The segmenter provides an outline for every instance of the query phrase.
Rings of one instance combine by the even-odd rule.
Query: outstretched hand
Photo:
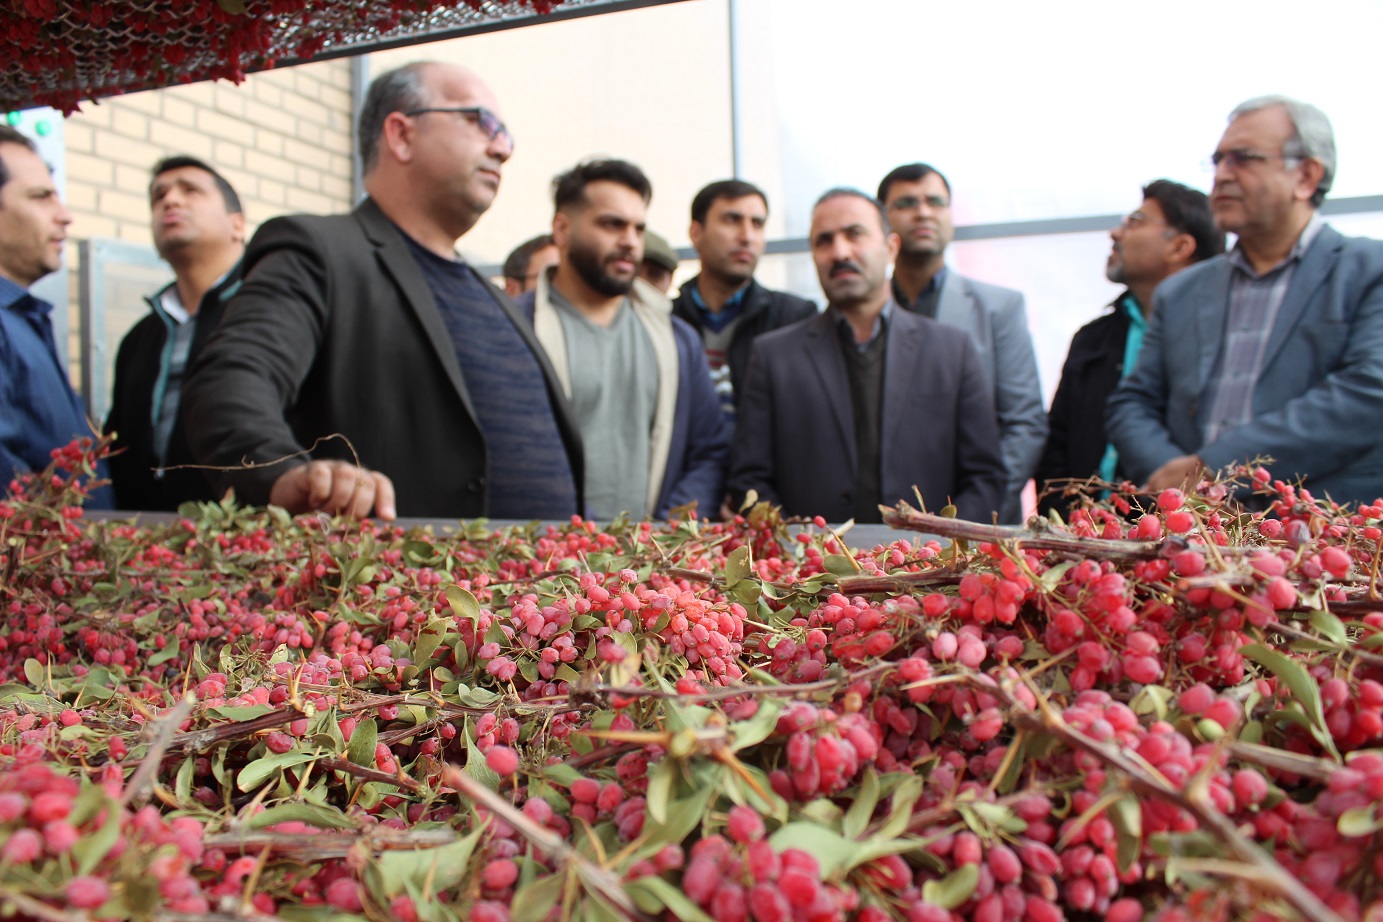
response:
[[[394,486],[388,476],[342,461],[327,461],[319,460],[295,467],[279,477],[271,488],[270,503],[282,507],[294,515],[312,511],[320,511],[360,518],[368,517],[372,511],[381,519],[392,522],[396,517]]]

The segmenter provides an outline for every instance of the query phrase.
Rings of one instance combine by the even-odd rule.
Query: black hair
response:
[[[850,187],[833,187],[821,195],[813,205],[813,213],[821,205],[829,200],[840,197],[853,197],[858,198],[870,204],[877,212],[880,220],[881,228],[885,237],[892,233],[892,229],[887,217],[886,210],[881,201],[856,188]]]
[[[726,199],[731,200],[753,195],[759,197],[764,203],[766,210],[768,206],[766,196],[762,190],[753,184],[739,179],[727,179],[710,183],[697,193],[691,202],[691,220],[703,225],[711,207],[716,201]]]
[[[626,161],[614,159],[597,159],[583,162],[554,178],[552,187],[555,210],[559,210],[584,203],[586,187],[592,182],[607,181],[622,185],[638,193],[646,204],[651,200],[652,192],[651,183],[639,167]]]
[[[946,189],[948,197],[952,194],[950,185],[945,175],[929,164],[918,162],[897,167],[885,176],[879,185],[877,197],[880,202],[886,202],[889,190],[894,182],[915,182],[920,181],[928,175],[934,174],[939,177]]]
[[[216,170],[204,161],[188,155],[173,155],[160,160],[151,170],[151,182],[164,173],[181,168],[196,168],[211,175],[225,203],[227,212],[232,214],[243,213],[244,209],[237,193],[230,183]]]
[[[1157,179],[1142,188],[1144,198],[1156,201],[1161,208],[1168,225],[1177,232],[1189,234],[1194,240],[1196,245],[1192,261],[1198,262],[1223,253],[1225,249],[1226,234],[1215,226],[1207,196],[1199,191],[1168,179]]]
[[[528,268],[534,255],[543,248],[554,244],[551,234],[542,234],[522,243],[509,254],[503,264],[503,274],[505,278],[523,282],[527,280]]]

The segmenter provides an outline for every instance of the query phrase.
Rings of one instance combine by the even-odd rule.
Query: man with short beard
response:
[[[671,510],[695,501],[702,517],[715,514],[720,502],[729,438],[698,337],[690,327],[672,316],[668,298],[637,275],[643,255],[647,208],[652,186],[637,165],[615,159],[584,162],[553,180],[554,214],[552,235],[561,257],[556,267],[540,275],[536,290],[519,298],[519,306],[533,318],[534,329],[577,416],[585,450],[584,494],[588,516],[605,521],[625,513],[637,518],[666,517]]]
[[[878,201],[855,189],[836,188],[824,193],[813,208],[809,244],[828,306],[824,313],[759,337],[754,344],[745,388],[740,397],[729,486],[733,498],[740,501],[750,489],[789,515],[822,516],[831,521],[881,522],[880,505],[921,501],[933,513],[953,503],[962,519],[989,522],[1000,504],[1006,479],[993,404],[977,350],[965,333],[897,308],[889,289],[887,270],[899,247]]]
[[[954,237],[951,189],[947,178],[927,163],[914,163],[895,168],[880,183],[878,195],[901,242],[891,285],[894,299],[903,308],[966,331],[977,348],[991,388],[1009,480],[999,521],[1011,523],[1021,520],[1023,490],[1036,469],[1048,431],[1034,349],[1027,322],[1024,299],[1020,292],[972,279],[945,265],[945,252]]]
[[[1161,282],[1190,265],[1224,252],[1225,234],[1215,227],[1206,194],[1164,178],[1144,186],[1142,204],[1110,232],[1112,247],[1105,270],[1109,281],[1128,286],[1109,306],[1112,310],[1081,328],[1074,336],[1049,413],[1049,434],[1037,475],[1040,512],[1069,510],[1062,495],[1064,481],[1084,480],[1096,475],[1112,484],[1124,478],[1116,449],[1108,443],[1104,422],[1106,402],[1120,380],[1131,372],[1139,354],[1152,308],[1153,294]],[[1046,483],[1059,481],[1048,489]]]

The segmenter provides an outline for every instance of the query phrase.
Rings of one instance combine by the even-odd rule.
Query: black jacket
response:
[[[406,517],[470,518],[489,515],[487,479],[491,461],[452,342],[426,282],[401,233],[369,198],[348,215],[279,217],[263,224],[249,244],[244,261],[244,281],[226,316],[194,367],[185,389],[183,407],[191,448],[200,462],[229,468],[217,474],[218,488],[233,487],[241,501],[264,505],[277,478],[290,466],[312,458],[348,460],[389,476],[395,486],[397,514]],[[579,427],[529,326],[503,291],[486,286],[533,352],[542,371],[577,490],[575,514],[580,513],[583,456]],[[242,459],[262,465],[245,468]]]
[[[728,361],[736,404],[746,381],[752,341],[761,334],[807,318],[819,312],[813,302],[788,293],[765,288],[751,278],[745,296],[745,303],[728,352]],[[691,325],[701,334],[704,329],[703,317],[693,302],[691,292],[699,282],[699,275],[683,284],[673,304],[673,314]]]
[[[109,466],[119,510],[175,511],[182,502],[217,499],[208,475],[204,471],[179,466],[194,464],[181,412],[172,431],[164,458],[155,455],[153,408],[156,392],[161,391],[167,378],[169,356],[165,354],[171,323],[156,304],[167,288],[147,298],[152,312],[134,325],[122,340],[117,355],[109,416],[105,424],[105,433],[117,433]],[[187,372],[221,319],[227,302],[240,285],[241,267],[238,263],[218,285],[205,294],[193,319],[193,336],[186,364]]]
[[[1130,319],[1120,305],[1127,292],[1113,302],[1113,310],[1081,328],[1073,337],[1058,387],[1049,412],[1049,434],[1037,472],[1039,497],[1050,479],[1087,478],[1098,474],[1108,443],[1105,425],[1105,404],[1121,380]],[[1069,506],[1058,492],[1040,498],[1039,509],[1044,515],[1051,508],[1064,515]]]

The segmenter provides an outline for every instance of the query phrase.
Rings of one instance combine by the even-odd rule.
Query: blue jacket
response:
[[[1111,397],[1107,411],[1108,433],[1130,478],[1142,482],[1168,459],[1196,453],[1211,470],[1264,455],[1275,459],[1269,467],[1275,478],[1290,481],[1301,478],[1314,495],[1342,502],[1369,502],[1383,494],[1383,413],[1383,241],[1345,237],[1328,226],[1322,229],[1297,265],[1270,335],[1252,398],[1253,419],[1205,443],[1202,413],[1209,411],[1212,372],[1222,348],[1233,266],[1226,255],[1190,267],[1162,282],[1155,294],[1152,318],[1136,367]]]
[[[715,518],[724,497],[724,482],[730,447],[730,432],[711,379],[700,336],[690,325],[672,315],[669,299],[640,279],[631,295],[635,312],[654,344],[662,380],[675,382],[675,393],[669,394],[660,386],[659,405],[650,435],[650,492],[654,497],[647,510],[629,510],[638,517],[666,518],[669,510],[696,500],[701,518]],[[535,334],[542,345],[566,394],[570,394],[569,363],[561,324],[547,298],[548,281],[546,273],[540,276],[538,288],[517,298],[516,303],[527,318],[534,323]]]
[[[49,315],[53,306],[30,295],[28,291],[8,279],[0,278],[0,496],[7,492],[10,481],[19,473],[44,470],[51,462],[51,451],[81,437],[92,437],[94,433],[58,357]],[[95,510],[113,508],[113,496],[108,485],[93,491],[84,505]],[[108,475],[103,461],[97,469],[102,480]]]

